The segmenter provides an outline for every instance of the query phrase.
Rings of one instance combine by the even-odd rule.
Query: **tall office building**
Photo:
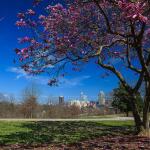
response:
[[[60,105],[64,104],[64,96],[59,96],[59,104],[62,104]]]
[[[99,105],[105,105],[105,93],[102,91],[101,90],[98,96],[98,99]]]

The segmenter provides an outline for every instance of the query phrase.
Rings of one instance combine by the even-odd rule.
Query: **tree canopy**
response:
[[[113,99],[112,106],[117,109],[121,111],[122,112],[126,113],[128,117],[128,113],[132,111],[131,103],[132,99],[132,97],[130,95],[122,85],[119,85],[119,87],[113,90]],[[143,108],[143,101],[140,95],[140,93],[137,93],[136,98],[136,100],[139,112],[141,112]]]
[[[91,59],[95,58],[96,63],[110,70],[116,74],[123,83],[125,83],[123,77],[118,73],[116,69],[108,64],[112,63],[112,59],[120,60],[120,63],[125,64],[125,66],[137,73],[141,73],[141,65],[139,64],[143,62],[142,58],[139,63],[138,57],[143,54],[149,63],[149,50],[145,48],[149,41],[150,30],[149,27],[149,2],[146,0],[144,4],[143,1],[134,2],[121,0],[122,1],[87,1],[77,0],[73,2],[68,2],[66,6],[59,4],[53,6],[49,5],[45,8],[45,12],[42,14],[37,14],[33,9],[28,9],[27,12],[18,14],[19,21],[15,22],[17,26],[31,29],[35,36],[30,37],[31,35],[20,38],[19,43],[25,43],[26,47],[21,49],[15,49],[20,58],[20,61],[23,62],[22,67],[28,72],[32,74],[37,74],[47,72],[53,77],[50,83],[54,84],[57,80],[54,79],[56,74],[57,78],[59,73],[63,75],[62,71],[67,64],[70,63],[74,65],[73,69],[78,70],[80,63],[87,62]],[[141,41],[143,45],[142,50],[142,54],[136,54],[135,45],[138,46]],[[135,66],[131,65],[135,60],[138,64]],[[145,65],[145,72],[149,73]]]

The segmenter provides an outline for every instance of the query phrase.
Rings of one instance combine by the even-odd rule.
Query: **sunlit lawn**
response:
[[[103,118],[101,119],[105,118],[103,119],[107,118],[111,118],[122,117],[126,117],[126,114],[115,114],[111,115],[100,115],[92,116],[86,115],[88,116],[84,115],[79,116],[79,118],[84,119],[99,119]]]
[[[131,121],[111,121],[91,122],[86,122],[82,121],[78,122],[13,122],[1,121],[0,124],[0,143],[1,145],[6,144],[13,144],[17,143],[24,144],[29,144],[58,143],[62,143],[66,144],[70,143],[74,143],[87,139],[91,139],[97,137],[99,137],[105,135],[122,135],[131,134],[133,131],[133,122]]]

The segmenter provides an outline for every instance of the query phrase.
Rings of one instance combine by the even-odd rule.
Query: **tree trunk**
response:
[[[146,91],[144,103],[143,112],[143,124],[145,132],[147,132],[147,134],[150,134],[149,131],[150,133],[150,122],[149,118],[150,120],[149,116],[150,104],[150,82],[147,82],[146,85],[145,91]]]
[[[143,124],[145,129],[149,129],[149,114],[150,104],[149,100],[150,101],[150,99],[148,100],[146,100],[144,104],[143,117]]]
[[[132,96],[131,102],[133,117],[134,117],[135,125],[137,132],[137,134],[141,132],[143,129],[143,125],[140,115],[140,113],[139,113],[136,101],[136,97],[133,93]]]
[[[130,116],[129,115],[129,112],[127,110],[126,112],[126,117]]]

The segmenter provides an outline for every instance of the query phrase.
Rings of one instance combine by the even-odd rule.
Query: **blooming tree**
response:
[[[28,73],[33,74],[47,73],[52,77],[48,85],[56,85],[58,80],[58,76],[64,76],[64,69],[66,65],[71,64],[74,70],[78,70],[80,65],[87,62],[91,59],[95,61],[95,64],[111,72],[116,76],[132,97],[131,104],[136,126],[139,132],[142,129],[149,130],[149,121],[148,114],[150,107],[150,32],[150,0],[73,0],[67,0],[64,7],[63,4],[49,5],[43,10],[43,14],[40,14],[32,9],[28,9],[26,13],[18,13],[19,20],[15,23],[19,28],[23,28],[32,31],[33,35],[29,34],[29,35],[19,39],[19,42],[25,45],[25,47],[21,49],[16,49],[16,52],[20,60],[22,68]],[[135,97],[140,88],[143,82],[144,83],[145,89],[145,93],[143,115],[143,119],[141,119],[138,111]],[[136,74],[136,81],[135,85],[128,83],[125,77],[125,75],[128,71]],[[35,0],[34,4],[40,6],[40,1]],[[113,60],[120,61],[116,64]]]

